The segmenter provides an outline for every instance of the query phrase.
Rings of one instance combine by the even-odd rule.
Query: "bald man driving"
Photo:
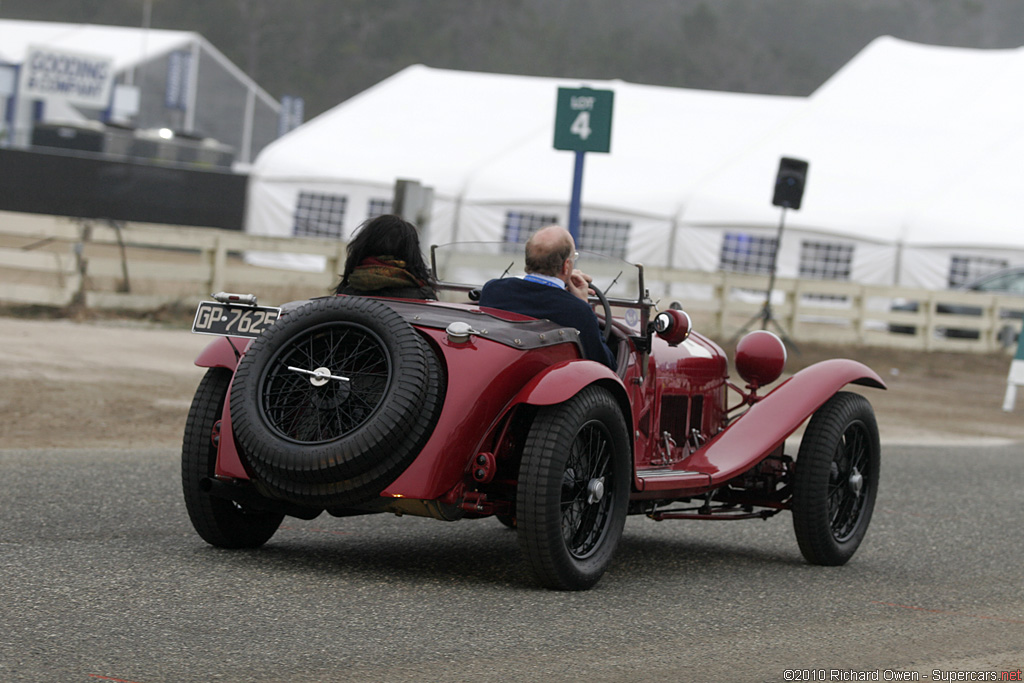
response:
[[[571,234],[561,226],[550,225],[536,232],[525,244],[525,277],[493,279],[484,285],[479,301],[480,305],[509,311],[536,318],[547,319],[558,324],[578,330],[585,357],[616,369],[615,359],[603,338],[595,315],[588,302],[590,276],[575,268],[576,248]]]

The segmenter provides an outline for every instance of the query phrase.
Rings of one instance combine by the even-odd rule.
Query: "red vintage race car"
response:
[[[309,520],[325,512],[339,517],[367,513],[410,514],[451,521],[492,516],[516,530],[523,555],[541,585],[574,591],[594,586],[611,563],[628,514],[643,514],[655,520],[767,518],[788,509],[803,556],[813,564],[841,565],[855,553],[869,525],[879,483],[880,445],[873,409],[862,395],[842,390],[849,383],[885,389],[879,375],[857,361],[838,359],[814,364],[767,391],[784,372],[786,346],[771,332],[755,331],[738,341],[734,364],[743,386],[729,380],[727,357],[717,344],[691,330],[690,318],[676,307],[658,312],[645,287],[643,267],[631,265],[630,296],[604,295],[596,280],[594,304],[618,363],[617,371],[582,357],[576,330],[472,303],[472,285],[440,282],[443,302],[334,296],[290,303],[279,309],[257,306],[254,296],[223,293],[199,306],[193,331],[218,335],[195,362],[208,369],[193,399],[183,439],[182,478],[187,511],[198,534],[212,546],[252,549],[269,541],[287,514]],[[809,419],[795,458],[786,453],[785,440]]]

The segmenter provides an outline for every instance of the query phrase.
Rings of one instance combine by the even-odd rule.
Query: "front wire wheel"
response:
[[[871,519],[878,488],[880,460],[880,446],[876,420],[869,402],[862,396],[848,392],[839,392],[813,414],[802,440],[795,467],[792,514],[795,534],[802,553],[808,562],[819,565],[834,566],[845,564],[853,555],[862,541]]]
[[[542,407],[533,421],[524,447],[517,498],[517,529],[520,546],[533,572],[544,586],[561,590],[582,590],[592,587],[607,569],[621,536],[626,516],[631,474],[628,433],[618,404],[608,391],[591,385],[565,403]]]

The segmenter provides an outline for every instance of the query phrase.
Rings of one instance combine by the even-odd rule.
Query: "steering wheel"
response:
[[[593,290],[595,295],[598,299],[603,309],[604,315],[604,319],[603,338],[606,344],[610,341],[612,330],[612,314],[610,305],[608,299],[601,289],[591,282],[588,287]]]

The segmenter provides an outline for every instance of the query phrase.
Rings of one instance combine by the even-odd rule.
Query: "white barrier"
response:
[[[1002,408],[1006,412],[1012,412],[1014,408],[1017,390],[1017,386],[1024,386],[1024,329],[1018,337],[1017,351],[1014,358],[1011,362],[1011,366],[1007,378],[1007,387]]]

